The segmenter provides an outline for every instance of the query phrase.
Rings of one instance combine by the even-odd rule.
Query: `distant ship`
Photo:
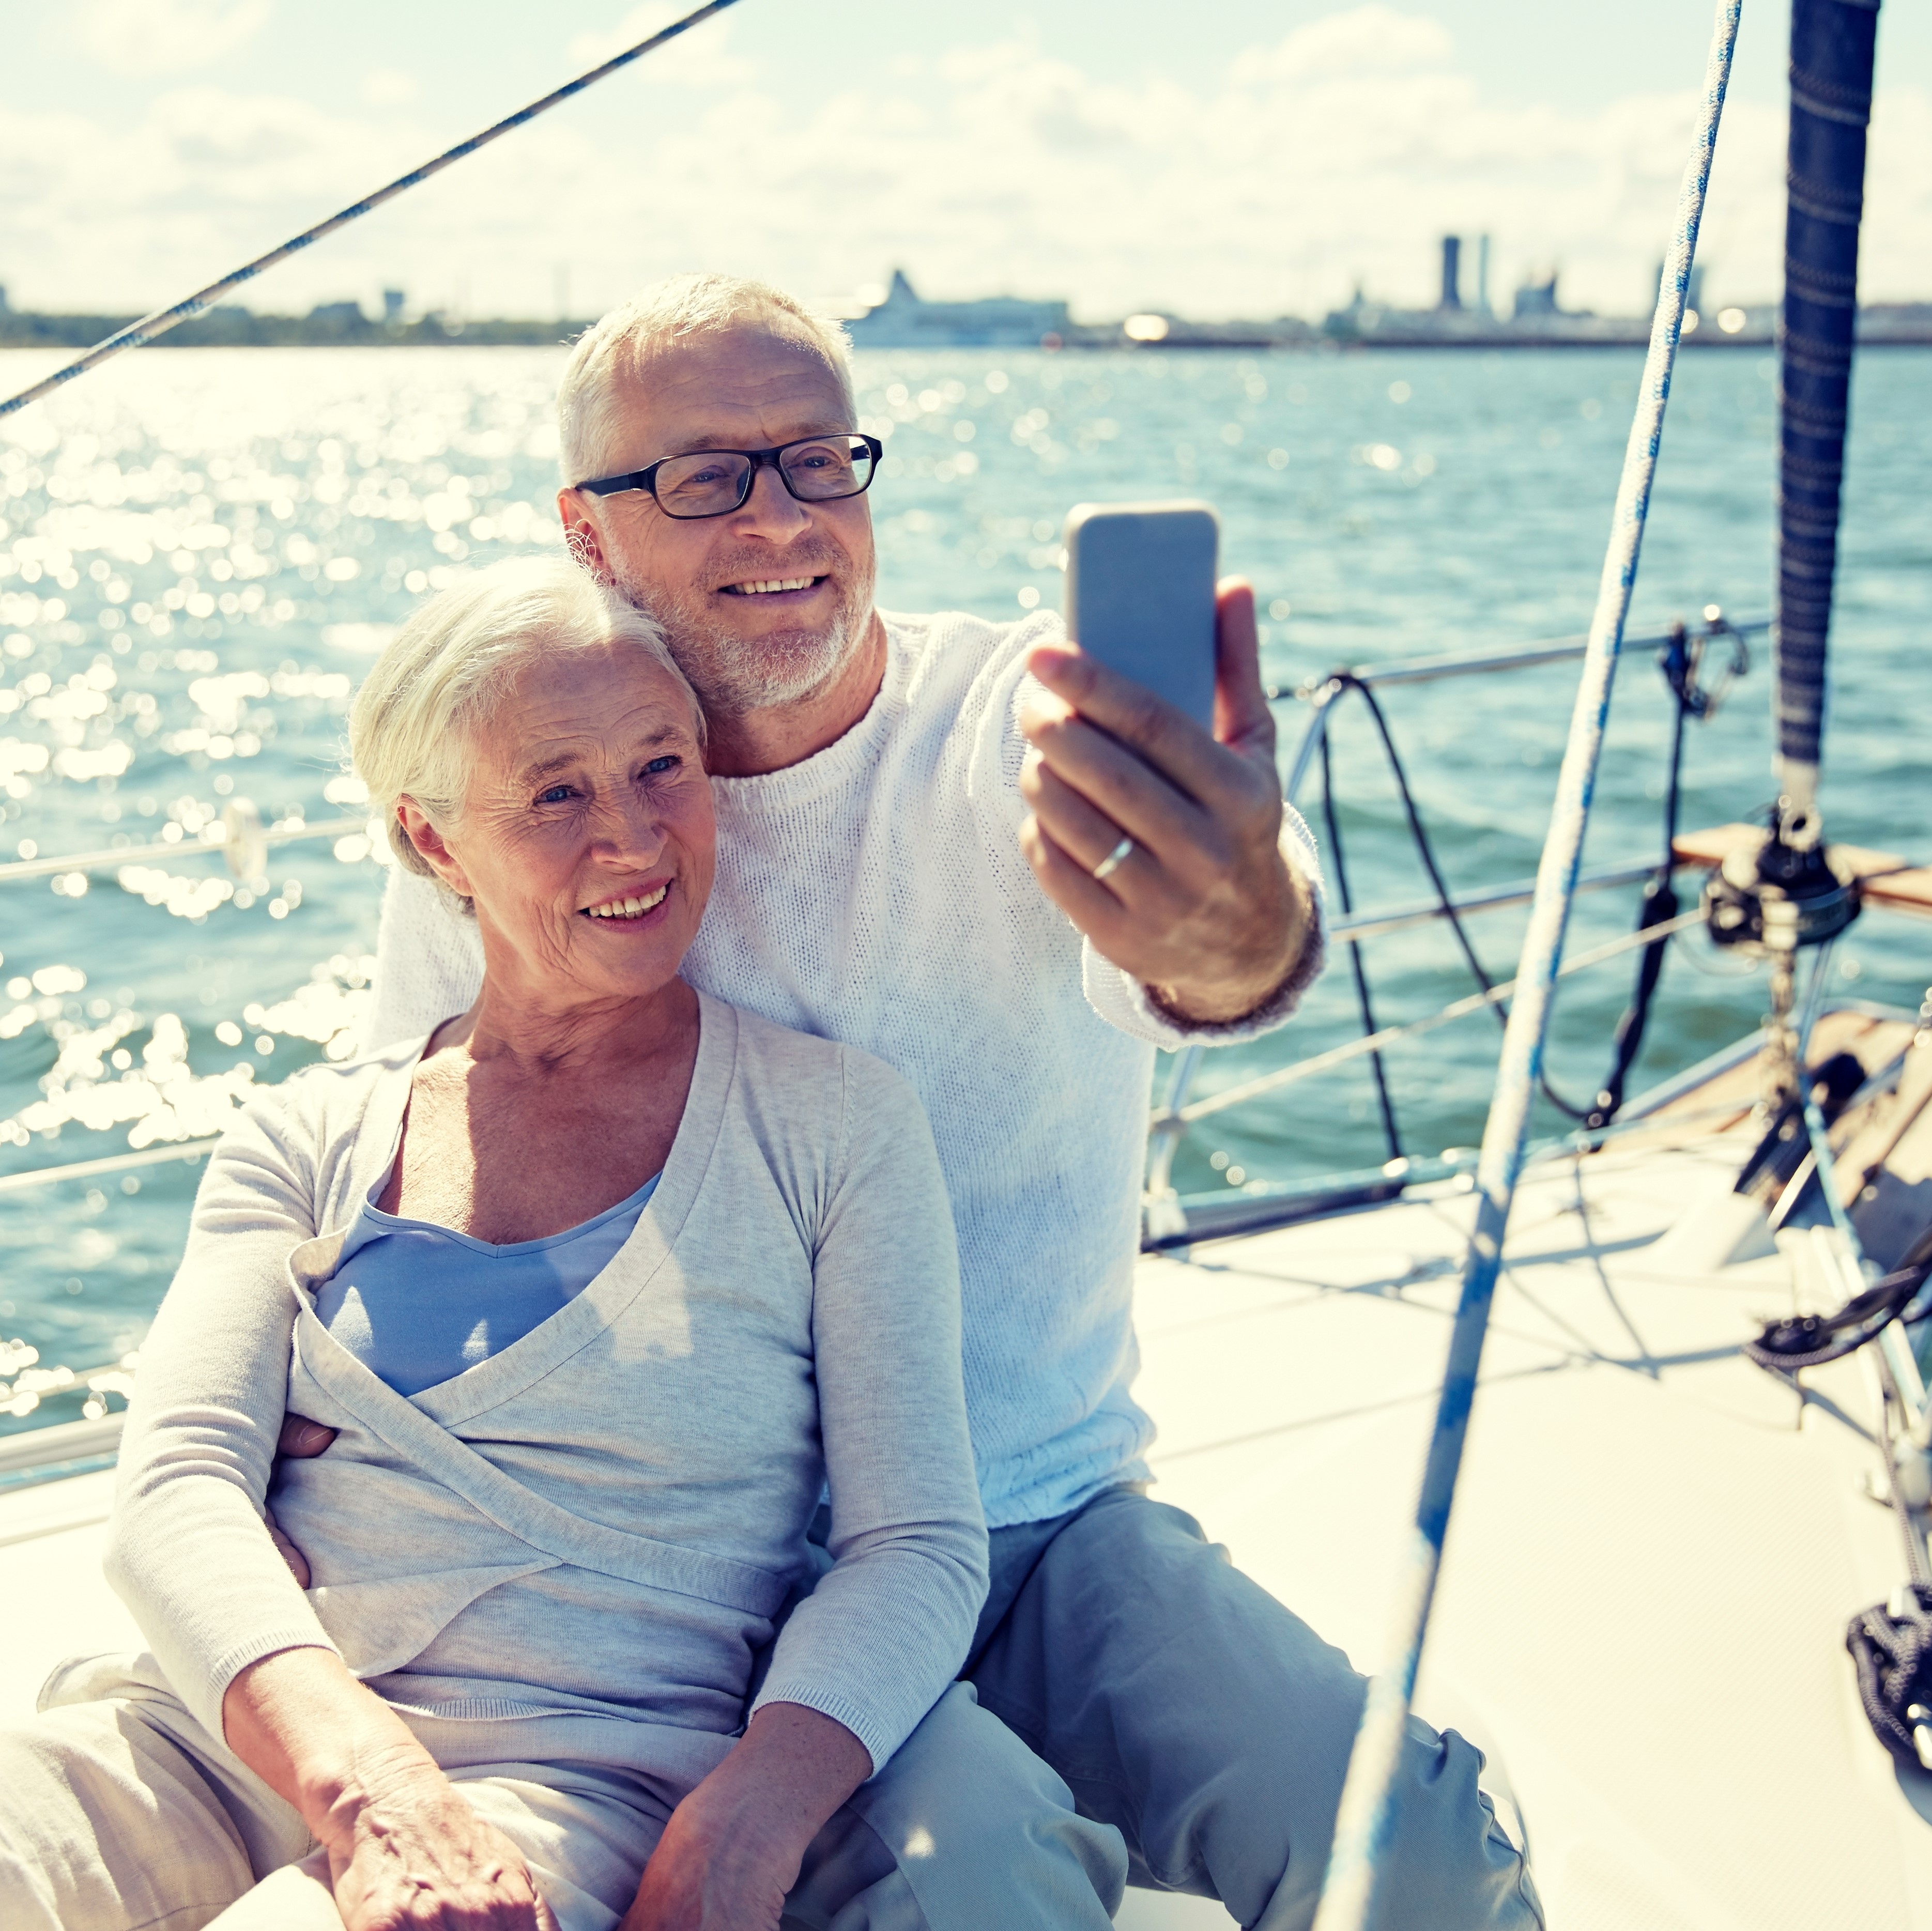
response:
[[[927,301],[918,294],[902,270],[895,268],[884,300],[848,319],[846,326],[854,343],[860,346],[893,349],[957,346],[1021,347],[1059,346],[1070,334],[1069,304],[1065,300],[1035,300],[1005,295],[956,302]]]

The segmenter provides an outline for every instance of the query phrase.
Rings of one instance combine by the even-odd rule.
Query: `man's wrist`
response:
[[[653,1858],[667,1858],[680,1867],[703,1869],[706,1885],[730,1897],[785,1896],[793,1888],[817,1830],[791,1806],[772,1801],[771,1794],[748,1783],[718,1782],[716,1771],[677,1805]]]
[[[1250,1019],[1267,1008],[1292,977],[1298,958],[1271,979],[1232,988],[1150,985],[1145,988],[1150,1002],[1162,1015],[1180,1026],[1191,1027],[1236,1025]]]
[[[871,1758],[862,1744],[841,1723],[806,1705],[776,1702],[761,1708],[734,1750],[679,1807],[679,1816],[711,1846],[730,1846],[730,1861],[739,1870],[776,1872],[788,1888],[806,1852],[825,1822],[872,1771]]]
[[[1321,946],[1322,933],[1318,904],[1313,890],[1298,867],[1283,863],[1287,880],[1288,929],[1283,944],[1264,968],[1244,974],[1144,984],[1150,1002],[1166,1018],[1182,1027],[1229,1026],[1241,1024],[1263,1013],[1301,979],[1309,966],[1311,949]]]

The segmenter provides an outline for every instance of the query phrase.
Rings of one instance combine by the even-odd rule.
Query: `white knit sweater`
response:
[[[962,1269],[967,1406],[989,1528],[1061,1514],[1109,1483],[1141,1477],[1153,1426],[1129,1393],[1138,1362],[1130,1309],[1154,1048],[1249,1039],[1283,1021],[1322,964],[1318,934],[1287,987],[1260,1012],[1236,1026],[1183,1030],[1154,1007],[1144,989],[1097,955],[1040,891],[1018,847],[1021,707],[1039,688],[1023,670],[1028,650],[1061,634],[1047,614],[1006,626],[952,613],[885,618],[889,657],[881,689],[865,717],[838,742],[800,763],[767,775],[715,779],[718,829],[717,880],[684,975],[700,989],[791,1027],[862,1047],[904,1074],[927,1107],[953,1207]],[[468,1006],[482,980],[476,928],[435,886],[397,869],[384,906],[369,1050],[422,1033]],[[1319,885],[1313,841],[1292,809],[1282,842],[1292,864]]]

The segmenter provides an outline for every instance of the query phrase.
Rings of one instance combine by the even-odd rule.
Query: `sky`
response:
[[[275,313],[403,287],[412,306],[476,315],[591,316],[657,275],[692,267],[757,274],[818,298],[848,296],[902,266],[924,294],[1064,296],[1086,320],[1150,307],[1204,318],[1323,313],[1360,286],[1384,302],[1432,302],[1440,234],[1492,235],[1494,298],[1532,273],[1558,271],[1564,304],[1626,313],[1647,307],[1670,226],[1710,37],[1711,14],[1697,0],[1040,0],[1029,9],[872,0],[742,0],[734,9],[262,278],[242,298]],[[168,304],[663,24],[682,7],[583,0],[566,8],[510,0],[0,0],[0,278],[16,307],[129,313]],[[1748,0],[1701,244],[1707,305],[1775,298],[1782,237],[1786,10]],[[1932,298],[1932,10],[1892,0],[1882,14],[1862,286],[1867,299]]]

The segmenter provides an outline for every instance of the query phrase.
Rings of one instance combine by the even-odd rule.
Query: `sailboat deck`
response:
[[[1843,1633],[1853,1612],[1891,1594],[1906,1572],[1898,1521],[1880,1500],[1876,1392],[1859,1358],[1808,1374],[1805,1400],[1738,1353],[1760,1322],[1793,1309],[1792,1268],[1778,1252],[1712,1270],[1696,1255],[1704,1225],[1723,1218],[1749,1136],[1735,1132],[1552,1162],[1532,1173],[1518,1196],[1416,1706],[1498,1752],[1528,1821],[1539,1888],[1561,1931],[1817,1931],[1932,1924],[1932,1777],[1896,1772],[1862,1714]],[[1243,1567],[1367,1667],[1378,1657],[1408,1530],[1474,1203],[1448,1188],[1433,1197],[1146,1262],[1141,1275],[1142,1396],[1161,1422],[1156,1494],[1193,1511]],[[1147,1925],[1226,1921],[1199,1906],[1133,1920]]]

